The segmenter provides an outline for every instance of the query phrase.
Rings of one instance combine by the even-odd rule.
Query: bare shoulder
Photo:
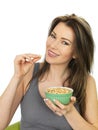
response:
[[[93,100],[93,98],[97,98],[97,89],[96,82],[93,76],[92,75],[88,75],[87,82],[86,92],[87,98],[90,98],[90,96]]]
[[[92,81],[90,82],[95,82],[95,78],[90,74],[89,73],[87,80],[88,82]]]
[[[87,79],[86,95],[86,107],[85,116],[86,120],[92,124],[95,124],[93,125],[98,126],[98,104],[97,93],[97,89],[95,80],[93,76],[91,75],[89,75]]]
[[[95,82],[95,78],[90,74],[89,73],[87,80],[88,81]]]
[[[92,75],[88,75],[87,82],[87,91],[96,90],[97,92],[96,88],[97,90],[96,86],[96,82],[93,76]]]

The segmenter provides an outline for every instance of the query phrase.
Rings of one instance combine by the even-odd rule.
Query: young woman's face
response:
[[[64,63],[68,64],[73,57],[74,59],[74,42],[75,36],[73,30],[62,22],[60,22],[53,30],[50,35],[47,39],[46,46],[46,61],[51,64],[66,64]]]

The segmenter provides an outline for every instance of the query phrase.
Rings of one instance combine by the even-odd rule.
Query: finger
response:
[[[64,109],[65,109],[65,105],[64,105],[57,100],[54,100],[55,103],[59,108]]]
[[[33,63],[39,60],[41,57],[40,55],[27,54],[23,54],[25,55],[21,55],[21,60],[20,60],[22,63],[27,62]]]
[[[72,96],[71,99],[71,103],[73,103],[73,105],[76,101],[76,97]]]
[[[25,61],[25,57],[22,55],[16,55],[14,62],[17,64],[18,63],[24,63]]]
[[[32,61],[34,63],[41,59],[41,57],[35,57],[37,58],[33,58]]]
[[[37,62],[39,59],[40,61],[40,57],[36,57],[38,58],[29,59],[31,60],[26,59],[26,62],[33,64]]]
[[[54,101],[56,105],[60,108],[60,114],[63,115],[67,115],[65,114],[69,111],[70,107],[69,107],[71,103],[65,105],[61,104],[58,100],[56,100]]]
[[[63,114],[57,111],[55,111],[55,115],[56,114],[59,116],[63,116]]]
[[[41,58],[41,55],[33,54],[27,53],[29,54],[24,54],[25,57],[31,60],[32,59]]]
[[[44,99],[45,102],[48,107],[54,112],[62,113],[61,112],[61,110],[52,102],[48,99]]]

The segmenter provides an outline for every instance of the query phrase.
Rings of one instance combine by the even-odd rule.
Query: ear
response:
[[[74,59],[76,59],[76,56],[74,55],[71,57]]]

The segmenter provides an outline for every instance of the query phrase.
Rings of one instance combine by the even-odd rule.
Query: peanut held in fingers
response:
[[[41,55],[34,55],[34,56],[26,58],[25,61],[28,62],[33,62],[35,60],[39,60],[41,57]]]

